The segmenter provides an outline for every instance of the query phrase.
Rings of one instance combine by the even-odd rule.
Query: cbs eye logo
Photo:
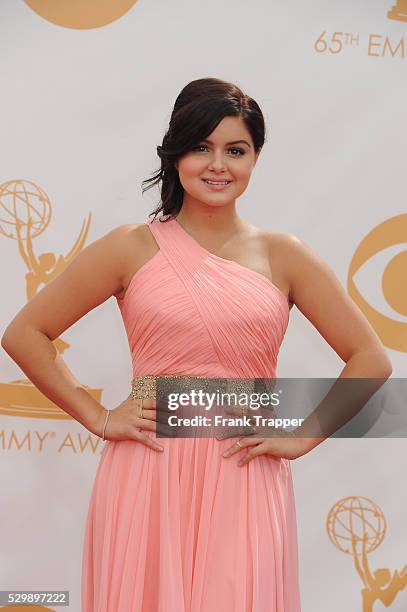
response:
[[[365,315],[386,347],[402,352],[407,352],[407,214],[402,214],[385,221],[371,230],[358,246],[350,263],[348,277],[348,291],[350,296]],[[363,280],[362,267],[368,268],[368,281]],[[382,269],[381,278],[381,287],[378,277],[378,269]],[[358,289],[364,284],[364,296]],[[355,283],[355,275],[358,275],[358,288]]]

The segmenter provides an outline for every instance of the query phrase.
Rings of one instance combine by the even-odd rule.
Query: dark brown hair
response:
[[[182,207],[184,191],[175,164],[178,159],[196,146],[211,133],[226,116],[236,116],[242,119],[253,140],[255,153],[263,146],[265,139],[265,124],[262,112],[256,101],[242,92],[240,88],[236,85],[217,78],[203,78],[192,81],[184,87],[176,99],[167,131],[164,136],[161,146],[157,146],[157,153],[161,161],[161,168],[149,179],[142,181],[151,184],[142,189],[142,193],[160,183],[161,199],[159,205],[149,216],[154,215],[154,219],[160,212],[164,216],[169,216],[164,220],[169,220],[172,216],[176,216]]]

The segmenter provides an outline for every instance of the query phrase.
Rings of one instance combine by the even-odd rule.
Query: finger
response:
[[[232,446],[227,449],[223,454],[224,457],[229,457],[236,453],[237,452],[249,446],[253,446],[260,443],[264,441],[264,439],[262,438],[244,438],[246,439],[239,440],[239,444],[236,443]]]
[[[142,416],[143,417],[139,416],[140,412],[138,409],[137,414],[138,418],[146,419],[152,421],[157,421],[157,411],[153,409],[147,409],[143,407]]]
[[[238,466],[242,466],[247,464],[248,463],[254,458],[264,453],[265,451],[265,446],[262,445],[264,444],[259,444],[259,445],[253,448],[252,448],[247,452],[245,454],[238,462]]]
[[[165,437],[175,437],[176,433],[173,427],[159,423],[155,421],[150,421],[152,420],[138,418],[136,421],[136,426],[139,428],[157,433]]]
[[[131,401],[133,403],[139,408],[142,404],[143,409],[156,409],[157,404],[156,403],[155,399],[137,397],[130,394],[128,398],[127,399]]]
[[[139,417],[142,411],[143,418],[147,418],[150,420],[160,421],[163,423],[168,423],[168,416],[174,413],[169,410],[167,404],[164,402],[159,402],[157,403],[155,399],[143,399],[141,404],[141,398],[130,396],[130,400],[135,404],[136,408],[136,412]]]
[[[168,414],[172,414],[174,413],[173,409],[170,409],[169,404],[167,399],[158,398],[158,402],[157,399],[143,399],[143,408],[154,409],[158,412],[164,414],[162,415]]]
[[[131,394],[128,398],[135,407],[135,412],[137,417],[155,421],[157,418],[156,404],[155,400],[135,397]]]
[[[134,438],[147,446],[152,449],[158,451],[163,451],[164,447],[159,444],[152,439],[146,434],[144,433],[140,430],[136,429],[134,433]]]

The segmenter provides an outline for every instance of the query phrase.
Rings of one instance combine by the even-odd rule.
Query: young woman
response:
[[[158,408],[155,402],[156,377],[173,377],[181,385],[196,378],[229,380],[232,389],[241,379],[275,378],[278,352],[288,324],[290,309],[295,304],[346,363],[339,377],[389,377],[392,368],[377,335],[350,299],[329,267],[296,236],[255,227],[237,214],[236,201],[246,189],[265,140],[264,119],[258,104],[233,84],[209,77],[191,82],[179,93],[162,146],[156,147],[162,166],[150,185],[161,183],[161,202],[152,220],[118,227],[85,248],[63,272],[28,303],[8,326],[1,344],[31,380],[46,395],[96,435],[106,438],[90,501],[83,553],[82,612],[300,612],[296,516],[290,461],[305,454],[325,439],[320,436],[260,437],[256,436],[156,438]],[[112,411],[101,406],[77,381],[51,343],[72,324],[113,295],[117,299],[129,340],[133,369],[132,394]]]

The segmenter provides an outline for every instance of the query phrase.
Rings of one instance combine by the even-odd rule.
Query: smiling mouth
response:
[[[214,181],[210,180],[202,179],[205,183],[212,185],[226,185],[232,182],[232,181],[229,180],[225,181]]]

